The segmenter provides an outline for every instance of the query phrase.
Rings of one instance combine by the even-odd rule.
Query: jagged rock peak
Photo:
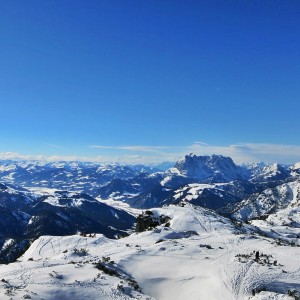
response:
[[[225,157],[221,155],[203,156],[198,156],[192,153],[191,153],[178,161],[175,166],[180,172],[182,174],[189,177],[200,179],[212,179],[216,182],[229,181],[242,178],[241,173],[240,167],[236,166],[232,159],[229,157]]]

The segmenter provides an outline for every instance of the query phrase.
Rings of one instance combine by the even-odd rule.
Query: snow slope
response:
[[[251,220],[251,219],[269,215],[286,209],[288,211],[287,214],[295,214],[295,216],[299,215],[300,193],[300,181],[299,179],[292,182],[285,183],[277,186],[275,188],[267,189],[260,193],[251,195],[248,199],[246,199],[239,204],[234,214],[234,217],[245,220]]]
[[[152,210],[154,215],[168,215],[171,219],[169,226],[161,225],[150,231],[134,234],[118,240],[111,240],[101,235],[93,237],[76,235],[63,237],[43,236],[36,240],[18,262],[7,265],[0,265],[0,299],[70,299],[149,299],[172,300],[190,299],[293,299],[286,295],[289,290],[300,290],[300,248],[287,245],[277,245],[272,238],[260,236],[251,225],[239,226],[209,210],[187,204],[183,207],[171,206]],[[254,253],[257,249],[262,254],[259,261],[254,261]],[[252,289],[256,290],[256,295],[252,296]],[[257,293],[265,288],[266,292]],[[109,274],[108,269],[114,271]],[[97,263],[101,270],[96,268]]]

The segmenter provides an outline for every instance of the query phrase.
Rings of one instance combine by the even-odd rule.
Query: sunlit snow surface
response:
[[[300,290],[300,248],[276,244],[273,239],[260,236],[252,232],[249,224],[247,228],[238,228],[228,220],[211,211],[194,207],[188,204],[184,207],[174,206],[151,210],[156,214],[164,214],[171,217],[170,227],[160,226],[153,230],[140,233],[134,233],[128,237],[117,240],[111,240],[101,235],[94,237],[71,236],[63,237],[43,236],[36,240],[24,255],[15,263],[0,266],[0,299],[50,299],[190,299],[294,299],[287,296],[287,290]],[[107,255],[113,263],[109,265],[124,277],[108,276],[93,265]],[[267,255],[270,264],[264,263],[263,258],[257,263],[254,259],[254,254],[257,250]],[[140,293],[128,285],[127,278],[136,280],[141,289]],[[87,255],[81,256],[73,252],[75,248],[87,250]],[[267,291],[252,296],[252,289],[258,291],[264,289]]]

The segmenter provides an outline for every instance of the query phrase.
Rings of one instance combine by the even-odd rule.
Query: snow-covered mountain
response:
[[[277,163],[268,165],[266,164],[261,163],[257,164],[243,165],[245,166],[251,181],[254,182],[266,182],[284,180],[291,176],[291,169],[285,166],[283,166]]]
[[[233,215],[237,218],[244,220],[249,220],[255,218],[267,218],[271,214],[275,214],[283,210],[289,210],[291,217],[293,213],[296,215],[300,213],[298,210],[300,206],[300,180],[296,179],[295,181],[285,183],[277,186],[273,188],[267,189],[260,193],[256,193],[252,195],[248,198],[239,203],[236,210]]]
[[[96,232],[103,233],[109,236],[119,233],[123,230],[127,230],[131,228],[134,222],[134,218],[130,215],[121,210],[116,209],[100,202],[87,194],[82,193],[31,188],[31,191],[9,187],[1,183],[0,196],[0,202],[2,228],[0,228],[0,234],[11,228],[4,225],[10,225],[15,219],[14,223],[19,223],[22,229],[22,235],[29,237],[36,237],[42,234],[56,234],[60,235],[71,234],[81,231],[93,230]],[[4,216],[10,220],[5,222]],[[15,230],[16,226],[11,227]]]
[[[0,165],[0,177],[6,183],[0,184],[0,204],[5,225],[9,222],[16,224],[21,217],[29,223],[21,226],[20,230],[14,225],[16,232],[21,232],[21,236],[36,237],[42,234],[72,234],[74,230],[89,231],[88,229],[108,235],[114,235],[109,226],[113,226],[115,231],[123,229],[113,224],[107,225],[115,219],[111,219],[103,225],[103,221],[91,216],[93,211],[102,211],[102,220],[104,215],[111,216],[107,207],[99,203],[99,199],[111,199],[125,202],[136,208],[149,208],[172,204],[181,204],[190,203],[195,205],[213,209],[222,214],[228,216],[249,206],[248,202],[258,193],[262,193],[270,188],[275,188],[279,185],[293,181],[298,178],[299,163],[288,168],[277,164],[272,165],[258,164],[237,166],[230,158],[218,155],[208,156],[198,156],[190,154],[179,160],[174,167],[164,172],[140,165],[136,166],[113,165],[77,162],[64,162],[2,161]],[[125,227],[130,228],[131,220]],[[248,219],[256,215],[249,214]],[[42,224],[53,224],[48,227]]]
[[[300,162],[299,162],[295,163],[295,164],[291,166],[289,170],[290,170],[292,176],[296,177],[300,175]]]
[[[175,195],[172,197],[175,199],[174,203],[179,203],[183,204],[187,202],[198,206],[205,207],[216,210],[220,209],[225,206],[229,204],[235,203],[240,201],[240,198],[234,195],[234,193],[227,192],[225,187],[227,183],[223,184],[190,184],[183,187],[175,191]]]
[[[206,184],[205,190],[198,197],[197,203],[202,206],[216,209],[225,206],[229,203],[239,201],[255,191],[255,188],[251,182],[243,178],[244,169],[235,165],[230,158],[215,155],[211,157],[205,156],[202,157],[190,154],[177,162],[174,167],[164,172],[156,173],[147,176],[144,180],[147,184],[142,186],[131,179],[126,180],[126,190],[131,191],[132,195],[123,193],[120,193],[121,188],[116,189],[117,195],[115,194],[111,184],[106,185],[100,190],[99,197],[106,199],[117,197],[135,207],[140,208],[149,208],[155,206],[160,206],[176,202],[183,200],[185,192],[178,196],[178,190],[188,191],[190,185],[200,184],[201,185]],[[142,187],[133,192],[129,187]],[[220,183],[219,186],[224,186],[221,190],[216,187],[215,183]]]
[[[149,191],[156,187],[160,182],[162,180],[163,176],[161,172],[158,172],[150,174],[146,173],[141,173],[131,178],[127,179],[114,179],[107,184],[101,187],[95,191],[99,198],[103,199],[107,199],[112,198],[116,200],[124,200],[130,203],[130,199],[134,198],[139,195],[146,191]]]
[[[160,206],[173,203],[179,200],[184,200],[184,195],[189,189],[190,185],[206,185],[200,194],[194,195],[193,202],[206,207],[216,209],[222,208],[224,212],[230,210],[229,205],[242,200],[256,192],[260,192],[268,188],[273,187],[286,181],[292,180],[296,173],[290,168],[277,164],[269,165],[265,164],[237,165],[233,162],[231,158],[218,155],[208,156],[197,156],[194,154],[189,154],[177,162],[174,167],[167,170],[168,171],[149,174],[143,174],[143,185],[138,179],[141,175],[123,180],[114,180],[99,189],[99,197],[103,199],[116,199],[127,202],[132,206],[139,208],[150,208],[154,206]],[[178,197],[178,190],[184,191]]]
[[[300,295],[300,261],[297,255],[300,244],[300,207],[300,163],[289,166],[259,164],[238,166],[229,158],[221,156],[198,156],[191,154],[181,159],[170,169],[163,171],[143,166],[129,166],[60,162],[53,163],[4,161],[0,166],[0,266],[0,299],[83,299],[178,299],[297,299]],[[24,254],[17,262],[3,265],[16,259]],[[259,259],[254,258],[257,251],[261,253]],[[135,222],[138,233],[134,233]],[[147,212],[139,209],[148,208]]]
[[[0,262],[8,262],[14,260],[22,249],[24,249],[23,245],[29,245],[30,240],[46,234],[59,235],[75,234],[77,232],[94,232],[101,233],[109,237],[127,235],[127,231],[132,229],[135,220],[133,216],[122,210],[112,207],[100,202],[89,195],[81,193],[57,191],[48,189],[38,189],[34,188],[30,191],[1,184],[0,189]],[[20,245],[21,249],[11,247],[11,251],[6,247],[7,241],[10,241],[10,245]]]
[[[115,164],[103,164],[79,162],[51,162],[29,161],[0,161],[0,180],[3,182],[26,187],[42,187],[81,192],[87,192],[96,197],[97,189],[115,179],[119,179],[123,180],[134,177],[140,174],[148,173],[150,174],[153,172],[158,171],[158,169],[140,165],[134,166]]]
[[[189,184],[201,184],[230,183],[230,192],[226,191],[228,197],[223,196],[224,202],[236,202],[245,198],[255,192],[259,192],[269,187],[273,187],[298,175],[298,169],[297,164],[290,168],[276,164],[272,165],[260,164],[245,165],[239,166],[234,163],[231,158],[218,155],[206,156],[198,156],[190,153],[181,159],[171,168],[163,172],[156,169],[140,165],[136,166],[98,164],[78,162],[38,162],[30,161],[26,162],[4,161],[0,162],[0,178],[3,182],[21,186],[25,188],[40,187],[79,192],[83,192],[102,199],[115,199],[126,202],[135,207],[148,208],[155,206],[161,206],[175,201],[175,191],[182,188],[186,190]],[[208,198],[214,198],[219,192],[211,187]],[[215,208],[214,204],[210,205],[209,201],[206,207]],[[223,206],[221,198],[217,207]],[[209,192],[206,188],[205,193]]]
[[[126,235],[126,231],[132,228],[134,221],[134,217],[124,211],[116,209],[98,201],[92,197],[86,194],[82,194],[66,192],[61,192],[57,191],[50,195],[43,196],[39,199],[38,203],[31,208],[30,213],[32,217],[28,223],[26,235],[31,236],[38,236],[47,234],[52,235],[62,235],[73,234],[77,232],[93,232],[102,233],[107,236],[112,238],[118,235]]]
[[[198,156],[194,154],[190,154],[181,159],[175,164],[175,168],[179,170],[179,172],[187,177],[192,178],[198,180],[209,182],[229,182],[235,180],[242,179],[242,171],[240,167],[236,166],[231,158],[219,155],[205,156]]]

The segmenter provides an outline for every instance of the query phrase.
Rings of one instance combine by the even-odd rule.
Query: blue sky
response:
[[[0,1],[0,101],[1,107],[0,130],[0,158],[23,158],[72,159],[127,162],[158,162],[164,160],[175,160],[180,156],[192,151],[198,154],[228,154],[238,161],[268,161],[291,162],[300,160],[299,128],[300,94],[300,1],[290,1],[212,1],[142,0],[36,1]]]

